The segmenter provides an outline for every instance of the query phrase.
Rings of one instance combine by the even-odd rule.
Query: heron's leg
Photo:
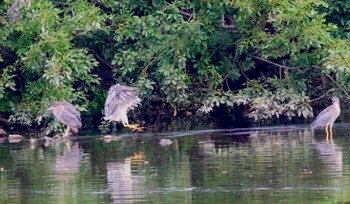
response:
[[[68,125],[67,128],[63,136],[65,137],[69,137],[70,129]]]
[[[332,128],[333,124],[331,124],[330,127],[330,138],[331,144],[333,141],[333,137]]]
[[[328,123],[326,126],[326,142],[328,143],[329,134],[328,131]]]

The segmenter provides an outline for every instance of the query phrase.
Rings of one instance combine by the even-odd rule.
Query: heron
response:
[[[64,136],[69,136],[70,134],[70,130],[73,134],[77,134],[82,125],[81,121],[80,114],[72,104],[66,101],[56,101],[52,103],[48,109],[48,110],[53,111],[53,115],[54,115],[56,119],[67,126]]]
[[[105,114],[104,120],[108,121],[112,121],[121,122],[123,126],[131,129],[134,131],[141,131],[144,129],[137,124],[130,125],[128,120],[127,113],[130,110],[132,110],[139,105],[141,101],[138,95],[139,90],[135,87],[124,86],[119,84],[117,84],[110,87],[107,98],[105,102],[105,110],[104,114]]]
[[[335,121],[339,116],[340,115],[340,111],[339,98],[335,96],[333,96],[332,99],[332,105],[329,106],[322,111],[313,122],[311,125],[311,128],[313,128],[321,126],[325,126],[326,130],[326,138],[328,141],[329,134],[330,131],[330,137],[332,140],[332,135],[333,135],[332,131],[332,127]],[[328,126],[329,128],[329,133],[328,131]]]

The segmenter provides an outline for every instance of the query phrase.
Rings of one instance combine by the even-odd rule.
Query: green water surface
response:
[[[243,129],[214,129],[178,132],[116,134],[109,136],[97,134],[81,134],[66,141],[46,143],[42,141],[32,144],[25,140],[19,143],[10,143],[6,141],[0,145],[0,203],[168,203],[332,203],[346,203],[350,201],[350,143],[350,124],[335,124],[333,141],[325,141],[325,130],[312,130],[305,126],[285,126]]]

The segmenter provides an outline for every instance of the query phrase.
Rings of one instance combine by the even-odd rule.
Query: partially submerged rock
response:
[[[24,138],[24,136],[17,134],[10,134],[8,137],[9,144],[10,143],[16,143],[21,142]]]
[[[6,131],[4,129],[0,128],[0,137],[4,137],[8,135]]]
[[[29,141],[30,145],[30,149],[35,149],[37,142],[37,140],[33,138],[30,138]]]
[[[167,146],[172,144],[173,142],[169,139],[161,139],[159,142],[160,145],[163,146]]]

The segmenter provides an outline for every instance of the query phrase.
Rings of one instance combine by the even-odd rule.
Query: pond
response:
[[[0,145],[0,203],[199,203],[345,203],[350,201],[350,141],[349,136],[350,124],[334,124],[332,141],[325,141],[325,131],[321,129],[311,130],[307,125],[285,126],[239,129],[209,129],[186,131],[154,133],[150,132],[107,135],[82,133],[78,136],[62,142],[48,142],[38,141],[32,145],[26,140],[19,143],[10,143],[6,141]]]

